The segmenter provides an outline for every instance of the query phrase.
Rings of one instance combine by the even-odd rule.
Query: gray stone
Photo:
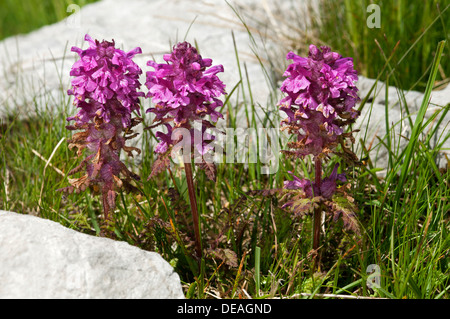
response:
[[[417,115],[424,98],[424,94],[416,91],[402,91],[392,85],[388,87],[388,96],[386,102],[386,85],[382,82],[378,82],[363,110],[361,115],[353,127],[361,131],[356,135],[357,140],[365,138],[365,148],[373,147],[370,154],[374,165],[376,167],[385,169],[388,165],[388,149],[378,140],[380,139],[387,143],[386,137],[386,118],[388,118],[391,136],[391,140],[395,141],[391,147],[394,148],[394,153],[399,153],[405,148],[408,143],[412,128],[411,124],[415,124]],[[450,102],[450,85],[447,85],[444,89],[433,91],[429,100],[423,124],[436,112],[442,111]],[[436,133],[430,141],[431,147],[434,147],[442,141],[449,132],[450,114],[448,113],[438,128]],[[362,99],[365,98],[376,81],[360,76],[357,85],[360,91],[359,94]],[[448,164],[445,155],[449,156],[450,140],[447,140],[438,155],[437,161],[438,167],[444,167]],[[401,97],[403,93],[410,114],[411,122],[409,121],[407,111]],[[427,132],[436,125],[432,123],[424,130]],[[386,171],[381,169],[377,174],[383,176]],[[418,139],[423,140],[427,137],[422,134]],[[357,143],[357,150],[360,151],[360,143]]]
[[[58,223],[29,215],[18,214],[11,212],[0,211],[0,298],[82,298],[156,298],[172,299],[184,297],[178,274],[173,269],[159,254],[142,250],[126,243],[80,233],[64,227]]]

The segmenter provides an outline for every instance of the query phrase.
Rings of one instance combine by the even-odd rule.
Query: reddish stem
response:
[[[320,231],[321,217],[322,209],[320,204],[314,211],[313,222],[314,220],[313,231],[313,248],[316,252],[318,250],[320,241]],[[322,165],[320,157],[316,157],[315,160],[315,181],[316,187],[318,194],[313,194],[316,196],[320,196],[320,192],[322,172]],[[316,258],[314,265],[315,264],[314,268],[316,268],[317,260]]]
[[[186,176],[187,183],[190,202],[191,206],[191,210],[193,219],[196,247],[196,252],[200,263],[202,256],[201,239],[200,235],[200,231],[199,218],[196,198],[195,194],[195,190],[193,180],[192,168],[191,163],[185,161],[184,165]]]
[[[322,170],[322,166],[321,159],[317,156],[315,159],[315,183],[317,187],[319,192],[320,192],[321,182]],[[320,196],[320,194],[315,194],[315,196]]]

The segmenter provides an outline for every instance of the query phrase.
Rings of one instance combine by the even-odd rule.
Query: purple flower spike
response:
[[[355,142],[351,132],[344,132],[344,127],[354,122],[360,113],[354,108],[359,99],[356,84],[358,77],[351,58],[345,58],[325,46],[319,48],[310,44],[308,57],[301,57],[291,52],[287,53],[287,58],[293,61],[287,68],[284,74],[285,78],[280,90],[287,95],[279,103],[280,110],[286,112],[287,118],[282,121],[281,126],[296,137],[296,141],[288,142],[288,147],[293,150],[283,150],[286,155],[296,158],[303,158],[309,155],[313,155],[315,180],[301,179],[289,172],[293,177],[293,181],[284,181],[284,189],[289,191],[288,201],[282,206],[291,208],[294,214],[298,216],[307,213],[313,213],[314,222],[313,237],[313,250],[317,251],[319,247],[320,230],[322,211],[325,209],[332,213],[334,221],[342,215],[345,226],[359,232],[352,204],[353,200],[345,191],[345,187],[337,188],[337,181],[346,182],[345,174],[337,174],[339,164],[336,164],[330,176],[322,178],[322,161],[329,157],[329,153],[333,152],[340,156],[348,162],[359,163],[358,158],[345,144],[347,138]],[[336,152],[338,145],[342,147],[342,152]]]
[[[327,47],[318,48],[312,44],[307,58],[300,57],[292,52],[287,54],[287,58],[294,61],[288,67],[284,74],[286,78],[281,87],[281,91],[288,95],[279,102],[280,109],[286,113],[287,117],[281,124],[289,128],[290,132],[297,134],[298,140],[303,143],[303,149],[299,151],[299,155],[304,156],[310,154],[317,156],[332,145],[337,144],[338,136],[342,135],[344,131],[342,127],[355,119],[360,114],[353,108],[359,100],[355,83],[358,79],[357,74],[353,67],[353,62],[351,58],[344,58]]]
[[[287,58],[293,61],[287,68],[284,74],[285,78],[280,90],[287,95],[279,103],[280,109],[286,113],[287,118],[282,121],[281,126],[297,137],[297,141],[287,143],[292,150],[282,152],[291,156],[303,158],[308,155],[313,155],[315,164],[315,182],[293,176],[294,180],[284,182],[284,188],[292,190],[299,189],[303,190],[305,198],[320,196],[325,199],[331,199],[337,190],[336,181],[346,182],[345,174],[337,174],[338,163],[334,168],[330,176],[322,179],[322,161],[329,153],[334,152],[340,144],[345,152],[338,153],[348,160],[358,162],[357,157],[353,152],[345,147],[345,139],[348,138],[353,141],[352,133],[344,133],[344,127],[354,122],[359,113],[354,107],[359,100],[356,84],[358,77],[351,58],[345,58],[325,46],[319,48],[311,44],[308,57],[301,57],[291,52],[287,53]]]
[[[288,174],[289,172],[293,177],[293,181],[285,181],[284,184],[284,188],[287,189],[291,190],[302,189],[305,193],[306,197],[311,198],[315,196],[318,196],[318,190],[314,183],[307,179],[301,179],[296,176],[291,172],[289,170]]]
[[[164,55],[164,60],[168,63],[160,64],[150,60],[147,64],[156,70],[147,72],[147,80],[145,84],[149,90],[147,97],[151,97],[156,106],[147,110],[156,114],[156,119],[161,119],[167,116],[172,118],[176,127],[187,127],[186,122],[196,120],[201,120],[204,116],[209,115],[214,123],[219,118],[223,118],[222,114],[215,110],[224,105],[218,98],[225,93],[225,86],[216,74],[223,71],[223,66],[219,65],[206,69],[212,65],[212,59],[203,59],[196,49],[186,42],[176,44],[171,54]]]
[[[151,98],[155,106],[145,111],[154,113],[156,117],[155,121],[159,121],[168,128],[169,134],[156,134],[160,141],[154,151],[162,155],[169,151],[176,141],[170,141],[170,133],[176,128],[184,128],[191,132],[194,150],[203,155],[209,150],[204,141],[197,141],[194,137],[193,121],[200,121],[208,128],[214,127],[214,123],[223,116],[217,109],[222,107],[223,103],[219,98],[226,93],[224,83],[218,78],[217,73],[224,72],[223,65],[212,66],[212,60],[202,58],[197,49],[187,42],[183,42],[175,45],[172,52],[163,56],[166,63],[159,64],[153,61],[146,63],[155,70],[146,73],[147,79],[145,84],[148,88],[147,98]],[[213,136],[202,131],[203,137],[210,141],[215,140]],[[211,121],[205,119],[208,115]]]
[[[141,85],[138,79],[142,71],[131,59],[137,54],[141,53],[141,49],[137,48],[127,53],[115,47],[113,42],[94,40],[87,34],[84,39],[89,42],[89,48],[85,50],[75,47],[71,49],[81,57],[72,67],[70,75],[74,77],[72,81],[72,87],[67,93],[75,97],[74,104],[78,109],[78,113],[74,116],[69,117],[66,121],[75,121],[74,125],[66,126],[70,130],[83,130],[74,134],[69,143],[69,149],[78,148],[77,155],[81,156],[86,149],[86,157],[78,166],[70,171],[67,175],[72,175],[84,170],[85,174],[78,178],[69,179],[70,186],[60,190],[70,193],[84,191],[89,187],[94,193],[102,195],[105,218],[115,207],[116,192],[122,189],[129,191],[137,191],[135,187],[130,184],[131,179],[138,180],[138,176],[129,171],[120,159],[120,151],[125,151],[129,156],[133,156],[133,151],[140,153],[139,149],[125,145],[126,140],[138,135],[133,133],[132,128],[141,122],[141,118],[132,118],[132,111],[139,111],[139,97],[144,96],[143,92],[138,91]]]
[[[127,53],[119,49],[115,48],[114,40],[111,42],[94,40],[86,33],[85,40],[89,42],[89,48],[85,50],[76,47],[72,47],[72,51],[78,53],[80,59],[73,66],[69,74],[75,78],[71,81],[73,88],[67,91],[69,95],[74,95],[75,99],[74,104],[80,108],[79,113],[73,118],[78,124],[87,123],[94,113],[108,123],[113,113],[121,116],[122,124],[124,128],[131,124],[131,113],[136,110],[139,114],[139,97],[144,96],[144,93],[138,91],[141,85],[139,81],[139,77],[142,71],[139,67],[132,59],[135,55],[141,53],[141,49],[137,48]],[[86,102],[90,105],[88,113],[86,115]]]

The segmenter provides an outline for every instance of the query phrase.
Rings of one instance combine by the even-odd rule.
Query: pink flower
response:
[[[342,126],[347,123],[341,119],[355,119],[359,114],[353,108],[359,100],[355,83],[358,79],[357,74],[353,67],[353,62],[351,58],[342,58],[338,53],[332,52],[328,46],[320,49],[311,44],[309,55],[306,59],[291,52],[287,53],[287,59],[293,60],[284,73],[286,78],[281,87],[281,91],[287,94],[279,103],[280,109],[287,114],[287,118],[283,120],[282,125],[292,127],[291,131],[297,134],[298,141],[304,141],[304,147],[299,153],[302,157],[312,153],[316,157],[325,148],[337,142],[337,137],[343,133]]]
[[[295,176],[292,181],[285,181],[284,189],[302,189],[306,197],[311,198],[317,195],[327,199],[332,197],[336,190],[336,180],[345,181],[345,174],[337,174],[338,163],[334,168],[332,174],[322,180],[321,175],[321,162],[324,157],[319,155],[327,154],[333,151],[339,144],[343,144],[344,138],[352,136],[348,133],[344,133],[344,126],[355,120],[360,113],[353,108],[359,100],[358,93],[356,86],[357,74],[353,67],[353,60],[349,58],[344,58],[336,52],[332,52],[330,48],[324,46],[320,48],[310,44],[308,57],[301,57],[289,51],[286,58],[293,60],[284,73],[286,77],[280,89],[287,95],[279,102],[280,109],[286,113],[287,118],[282,121],[282,126],[297,137],[297,142],[291,142],[287,145],[295,150],[287,152],[297,157],[303,157],[309,155],[313,155],[315,159],[317,181],[301,179]],[[353,154],[350,150],[345,149],[347,154]]]
[[[127,53],[119,49],[115,48],[114,39],[113,42],[93,40],[90,36],[86,34],[85,39],[89,44],[89,48],[85,50],[76,47],[72,47],[72,51],[77,53],[81,57],[73,66],[70,73],[74,78],[71,83],[73,88],[68,90],[68,94],[75,97],[74,104],[80,108],[79,113],[74,117],[72,117],[68,120],[75,120],[80,123],[86,123],[91,119],[94,114],[102,118],[105,122],[109,122],[112,114],[121,116],[122,123],[124,128],[130,125],[131,113],[135,111],[139,112],[139,97],[145,94],[138,91],[141,85],[139,81],[139,76],[143,72],[135,62],[131,59],[137,54],[141,53],[141,49],[137,48]]]
[[[115,199],[118,190],[123,189],[129,191],[137,189],[130,184],[131,179],[138,180],[138,176],[129,171],[120,159],[120,151],[126,151],[129,156],[133,156],[132,151],[140,153],[139,149],[125,145],[126,140],[134,136],[132,128],[142,120],[131,116],[133,111],[139,112],[139,97],[145,95],[137,90],[141,87],[138,77],[143,72],[132,60],[135,54],[142,52],[139,47],[127,53],[114,47],[114,42],[92,40],[88,34],[84,39],[89,42],[89,48],[85,50],[75,47],[71,49],[80,56],[71,69],[70,75],[75,77],[72,81],[72,89],[68,90],[68,94],[75,96],[74,105],[78,106],[78,113],[74,116],[67,118],[68,121],[75,121],[75,125],[69,125],[66,129],[83,131],[74,134],[70,141],[69,148],[78,148],[77,153],[80,157],[85,149],[86,156],[78,166],[70,171],[67,175],[73,175],[81,171],[86,171],[81,177],[69,179],[71,186],[61,189],[70,193],[74,191],[79,192],[91,188],[95,194],[102,194],[105,218],[115,207]]]
[[[147,79],[145,84],[149,90],[146,96],[151,98],[155,106],[146,110],[155,114],[157,120],[162,120],[171,133],[173,128],[185,128],[191,130],[192,122],[196,120],[205,121],[205,117],[209,116],[211,121],[215,122],[224,116],[216,110],[224,105],[219,98],[225,94],[225,86],[216,74],[223,71],[223,65],[212,66],[212,60],[203,58],[187,41],[174,46],[172,53],[164,55],[165,63],[159,64],[151,60],[147,64],[155,69],[146,73]],[[165,153],[170,145],[167,134],[156,135],[161,141],[155,149],[156,153]],[[203,153],[204,146],[200,145],[193,145]],[[168,123],[173,121],[173,126]]]

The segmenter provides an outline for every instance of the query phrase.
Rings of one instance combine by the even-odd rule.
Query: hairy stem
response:
[[[187,183],[190,202],[191,206],[191,210],[193,219],[195,236],[196,249],[197,257],[199,258],[199,262],[201,261],[202,255],[201,241],[200,232],[199,218],[196,198],[195,194],[195,190],[193,180],[192,168],[191,163],[185,161],[184,165],[186,176]]]
[[[322,207],[320,204],[314,211],[313,222],[314,220],[313,231],[313,250],[317,251],[319,247],[320,239],[320,227],[321,221]],[[322,174],[322,166],[321,159],[317,156],[315,159],[315,183],[317,187],[316,187],[319,193],[319,194],[315,194],[315,196],[320,196],[320,191]],[[317,256],[316,259],[314,263],[314,268],[316,268],[317,262]]]

